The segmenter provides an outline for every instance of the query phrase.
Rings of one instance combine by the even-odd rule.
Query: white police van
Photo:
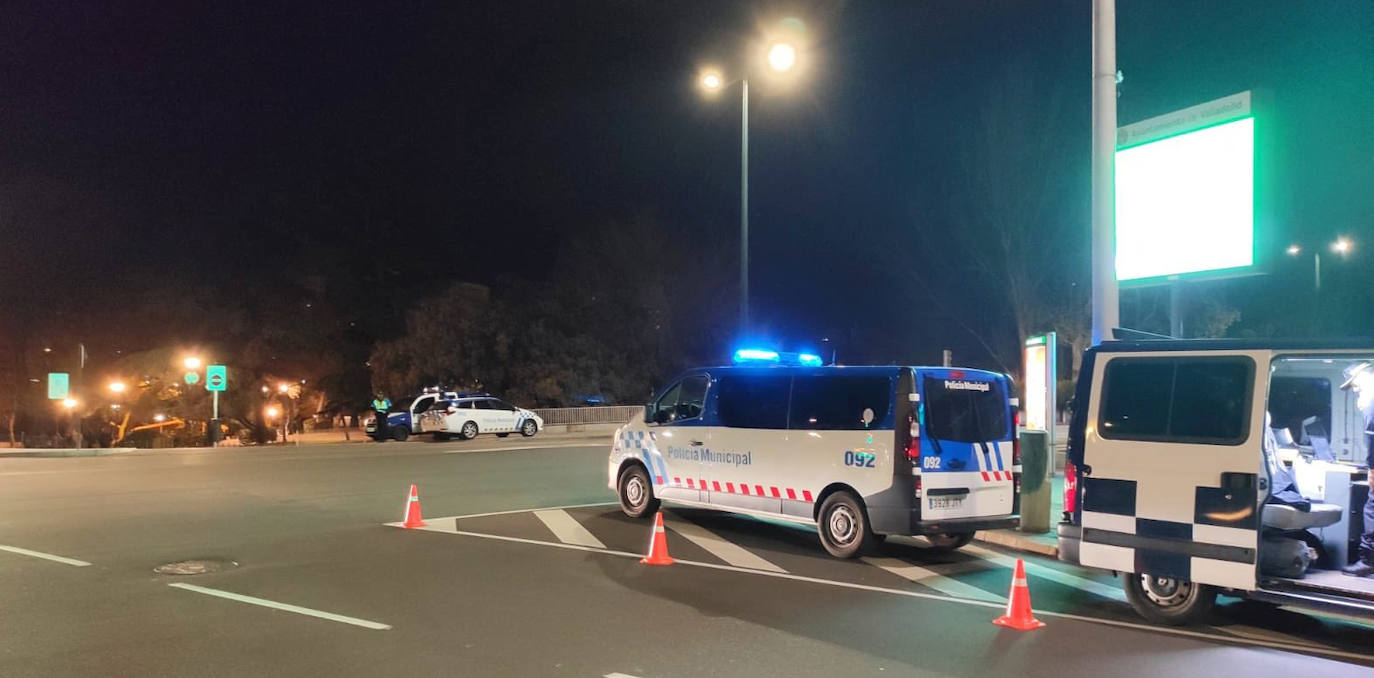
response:
[[[823,366],[817,356],[748,350],[736,352],[736,365],[688,370],[667,384],[638,417],[617,431],[608,463],[608,486],[618,492],[623,511],[632,518],[653,514],[661,502],[777,518],[817,526],[823,546],[835,557],[850,558],[888,535],[926,535],[937,548],[953,549],[965,545],[977,530],[1013,526],[1018,519],[1020,471],[1011,380],[1004,374],[963,368],[878,366]]]
[[[476,394],[458,394],[421,414],[419,420],[421,430],[434,433],[437,438],[442,440],[454,435],[463,439],[471,439],[482,433],[493,433],[502,438],[516,432],[526,437],[535,436],[544,426],[543,419],[532,411],[512,405],[486,393]]]
[[[1203,619],[1219,593],[1285,605],[1374,616],[1374,578],[1345,576],[1338,570],[1355,560],[1368,484],[1369,441],[1360,407],[1370,408],[1374,382],[1352,390],[1349,376],[1374,358],[1374,341],[1256,340],[1166,340],[1104,343],[1085,352],[1076,392],[1068,442],[1064,521],[1058,527],[1060,560],[1121,573],[1127,597],[1139,614],[1156,623],[1185,624]]]
[[[387,413],[387,432],[390,437],[403,443],[411,434],[434,433],[441,427],[431,425],[427,428],[422,420],[424,414],[437,407],[442,408],[465,394],[437,389],[427,389],[421,394],[404,399],[410,401],[407,406],[399,410],[393,409]],[[379,440],[374,415],[364,420],[364,433],[375,440]]]

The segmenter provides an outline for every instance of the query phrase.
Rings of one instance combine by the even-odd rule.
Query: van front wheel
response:
[[[1123,581],[1126,597],[1134,609],[1144,618],[1155,623],[1173,626],[1189,625],[1200,621],[1211,611],[1218,591],[1212,586],[1186,581],[1143,574],[1123,573]]]
[[[659,499],[653,496],[652,486],[648,475],[644,468],[636,464],[628,467],[620,474],[617,486],[622,511],[629,517],[638,518],[657,512],[660,505]]]
[[[850,492],[840,491],[829,496],[822,505],[819,512],[818,529],[822,544],[831,555],[843,559],[854,557],[876,543],[866,514],[859,502]]]

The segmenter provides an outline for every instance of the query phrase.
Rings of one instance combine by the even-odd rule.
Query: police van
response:
[[[636,418],[617,431],[608,463],[608,486],[618,493],[623,512],[634,518],[653,514],[662,502],[780,519],[817,527],[825,550],[838,558],[853,557],[889,535],[924,535],[939,549],[957,549],[970,541],[975,531],[1015,525],[1019,510],[1020,464],[1011,378],[999,373],[963,368],[878,366],[823,366],[817,356],[758,350],[737,351],[734,365],[688,370],[669,382]]]
[[[1367,616],[1374,613],[1374,578],[1344,576],[1339,570],[1355,560],[1368,484],[1369,443],[1365,432],[1374,383],[1353,384],[1374,357],[1374,342],[1215,340],[1103,342],[1085,353],[1075,393],[1067,451],[1064,521],[1057,528],[1060,560],[1121,573],[1128,600],[1140,615],[1156,623],[1185,624],[1203,619],[1219,593],[1284,605],[1332,610]]]

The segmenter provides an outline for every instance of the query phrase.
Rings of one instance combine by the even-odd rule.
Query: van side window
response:
[[[1106,365],[1099,429],[1104,438],[1149,441],[1238,445],[1247,440],[1254,364],[1249,358],[1238,356],[1211,358],[1116,358]]]
[[[700,417],[704,408],[705,397],[708,385],[707,377],[703,375],[687,377],[671,387],[653,404],[650,422],[664,424]]]
[[[892,387],[888,377],[823,376],[815,377],[799,377],[794,380],[789,428],[801,430],[861,430],[875,427],[886,419],[890,406]],[[873,423],[866,426],[864,420],[865,409],[873,410]]]
[[[774,375],[760,376],[727,375],[719,379],[718,415],[722,426],[737,428],[768,429],[786,429],[791,377]]]

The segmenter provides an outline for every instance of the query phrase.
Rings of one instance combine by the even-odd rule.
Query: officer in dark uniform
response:
[[[1346,381],[1341,385],[1342,390],[1354,390],[1358,395],[1358,406],[1365,419],[1366,467],[1371,490],[1363,509],[1363,528],[1360,541],[1359,558],[1353,563],[1343,568],[1343,572],[1348,575],[1363,577],[1374,574],[1374,364],[1366,362],[1347,367],[1345,371]]]

